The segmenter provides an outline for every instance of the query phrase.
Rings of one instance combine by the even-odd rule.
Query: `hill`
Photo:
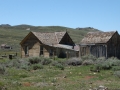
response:
[[[0,27],[0,45],[3,44],[7,44],[12,46],[14,51],[15,51],[19,52],[20,50],[20,46],[19,44],[22,39],[31,31],[42,32],[51,32],[60,31],[64,31],[68,30],[67,31],[75,43],[79,43],[84,36],[87,32],[91,32],[92,30],[92,32],[99,31],[98,29],[90,28],[92,27],[81,28],[77,28],[73,29],[75,28],[71,28],[60,26],[38,26],[26,25],[24,24],[20,25],[12,26],[8,24],[1,24]]]

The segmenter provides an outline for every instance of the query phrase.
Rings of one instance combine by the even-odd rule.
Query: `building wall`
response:
[[[35,56],[39,56],[40,52],[40,43],[34,35],[30,35],[28,39],[27,37],[27,39],[21,46],[21,57]],[[26,49],[24,48],[28,47],[28,51],[27,49],[28,52],[25,56],[25,51]]]
[[[54,52],[54,48],[50,47],[51,46],[44,45],[44,55],[42,56],[46,57],[50,57],[50,53],[52,53],[52,56]]]
[[[40,57],[38,56],[50,57],[50,50],[53,50],[54,52],[54,49],[48,46],[44,45],[43,45],[38,42],[34,42],[34,44],[34,45],[31,46],[30,42],[27,46],[29,47],[28,55],[25,55],[25,47],[26,45],[23,45],[21,48],[22,53],[21,54],[22,58],[25,57]],[[44,54],[40,55],[40,50],[41,44],[43,48],[43,53]],[[32,45],[33,43],[33,41],[32,43],[31,41]]]
[[[106,45],[104,44],[98,44],[96,45],[84,45],[80,46],[80,55],[82,56],[86,55],[91,54],[96,57],[106,57]]]
[[[108,57],[113,57],[111,56],[115,57],[120,58],[120,39],[118,34],[117,31],[109,41],[107,44],[107,49]]]
[[[90,46],[86,45],[82,45],[81,47],[80,45],[80,56],[82,56],[90,54]]]
[[[104,45],[97,45],[91,46],[90,50],[91,54],[97,57],[107,57],[106,54],[107,56],[106,49],[106,45],[102,44]]]

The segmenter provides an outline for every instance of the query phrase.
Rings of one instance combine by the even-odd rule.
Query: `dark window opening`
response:
[[[66,58],[66,53],[62,52],[61,52],[58,57],[61,58]]]
[[[40,55],[43,55],[43,46],[40,46]]]
[[[49,56],[53,56],[53,50],[50,50],[49,52]]]
[[[25,55],[29,55],[28,54],[29,49],[28,46],[25,46]]]

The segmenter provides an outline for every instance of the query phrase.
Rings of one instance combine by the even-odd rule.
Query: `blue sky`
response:
[[[12,25],[27,24],[37,26],[63,26],[72,28],[83,27],[91,27],[96,28],[103,31],[109,31],[118,30],[116,31],[120,32],[120,0],[0,0],[0,24],[8,24]]]

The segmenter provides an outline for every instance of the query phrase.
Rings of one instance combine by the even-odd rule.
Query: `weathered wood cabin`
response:
[[[72,40],[67,32],[61,32],[47,33],[35,32],[31,32],[21,41],[20,46],[21,44],[21,57],[24,58],[22,57],[27,57],[32,56],[30,57],[37,56],[51,57],[56,56],[62,58],[70,57],[74,57],[78,56],[78,54],[79,50],[75,50],[74,48],[75,44]]]
[[[91,32],[87,33],[87,35],[81,40],[80,47],[80,55],[83,56],[87,54],[91,54],[97,57],[106,57],[106,58],[114,56],[112,57],[115,57],[120,58],[120,37],[117,31],[113,32]]]
[[[0,48],[2,49],[11,50],[12,48],[12,46],[4,44],[1,44]]]

